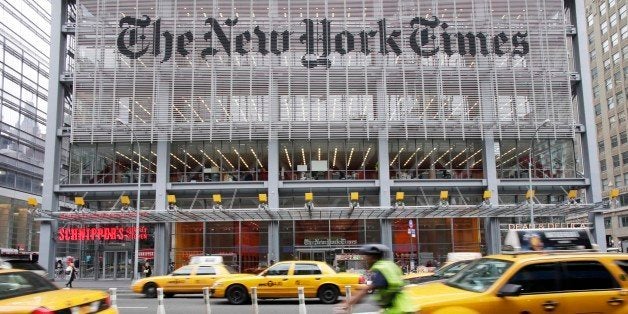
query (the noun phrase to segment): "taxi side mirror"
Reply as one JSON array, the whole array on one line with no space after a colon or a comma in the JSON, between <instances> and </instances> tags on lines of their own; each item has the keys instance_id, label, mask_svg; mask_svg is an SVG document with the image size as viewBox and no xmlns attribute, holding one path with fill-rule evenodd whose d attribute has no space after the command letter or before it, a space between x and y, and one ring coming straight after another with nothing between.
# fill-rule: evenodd
<instances>
[{"instance_id":1,"label":"taxi side mirror","mask_svg":"<svg viewBox=\"0 0 628 314\"><path fill-rule=\"evenodd\" d=\"M501 288L497 294L498 297L515 296L519 296L521 293L522 287L521 285L513 284L506 284Z\"/></svg>"}]
</instances>

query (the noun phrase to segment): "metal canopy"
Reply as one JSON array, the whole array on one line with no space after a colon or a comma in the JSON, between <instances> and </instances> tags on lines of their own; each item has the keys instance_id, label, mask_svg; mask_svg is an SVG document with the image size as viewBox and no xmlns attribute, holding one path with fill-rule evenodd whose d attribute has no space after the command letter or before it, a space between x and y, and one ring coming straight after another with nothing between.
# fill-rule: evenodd
<instances>
[{"instance_id":1,"label":"metal canopy","mask_svg":"<svg viewBox=\"0 0 628 314\"><path fill-rule=\"evenodd\" d=\"M439 206L408 206L397 208L363 207L353 209L349 208L314 208L310 210L303 208L262 209L203 209L159 211L153 210L140 210L140 224L175 222L247 221L312 220L359 219L397 219L420 218L448 218L513 217L529 217L529 209L526 203L510 205L490 206L486 205L470 206L459 205ZM102 211L80 212L52 212L51 217L64 224L135 224L136 212L132 211ZM535 204L534 208L535 216L572 216L585 214L600 207L598 204L580 205Z\"/></svg>"}]
</instances>

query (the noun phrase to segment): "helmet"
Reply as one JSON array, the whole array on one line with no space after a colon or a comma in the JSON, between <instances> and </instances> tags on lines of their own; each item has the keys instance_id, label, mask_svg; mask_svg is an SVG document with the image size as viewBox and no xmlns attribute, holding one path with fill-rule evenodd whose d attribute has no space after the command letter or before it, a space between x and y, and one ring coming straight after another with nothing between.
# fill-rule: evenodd
<instances>
[{"instance_id":1,"label":"helmet","mask_svg":"<svg viewBox=\"0 0 628 314\"><path fill-rule=\"evenodd\" d=\"M364 255L369 255L384 256L389 250L387 246L380 244L366 244L368 245L363 245L360 249L360 253Z\"/></svg>"}]
</instances>

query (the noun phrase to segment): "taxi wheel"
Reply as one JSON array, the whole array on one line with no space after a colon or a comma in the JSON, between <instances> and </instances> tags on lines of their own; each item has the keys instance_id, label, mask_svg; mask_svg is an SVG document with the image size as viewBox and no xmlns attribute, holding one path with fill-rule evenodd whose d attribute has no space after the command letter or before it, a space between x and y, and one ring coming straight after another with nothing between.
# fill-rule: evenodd
<instances>
[{"instance_id":1,"label":"taxi wheel","mask_svg":"<svg viewBox=\"0 0 628 314\"><path fill-rule=\"evenodd\" d=\"M248 299L248 294L246 290L243 286L237 285L229 288L226 292L226 296L229 302L230 303L236 305L240 305L245 303Z\"/></svg>"},{"instance_id":2,"label":"taxi wheel","mask_svg":"<svg viewBox=\"0 0 628 314\"><path fill-rule=\"evenodd\" d=\"M325 304L332 304L337 302L339 294L338 288L332 285L325 285L320 288L319 287L318 296L321 302Z\"/></svg>"},{"instance_id":3,"label":"taxi wheel","mask_svg":"<svg viewBox=\"0 0 628 314\"><path fill-rule=\"evenodd\" d=\"M145 284L143 288L143 292L147 298L156 298L157 296L157 285L154 283L150 282L146 284Z\"/></svg>"}]
</instances>

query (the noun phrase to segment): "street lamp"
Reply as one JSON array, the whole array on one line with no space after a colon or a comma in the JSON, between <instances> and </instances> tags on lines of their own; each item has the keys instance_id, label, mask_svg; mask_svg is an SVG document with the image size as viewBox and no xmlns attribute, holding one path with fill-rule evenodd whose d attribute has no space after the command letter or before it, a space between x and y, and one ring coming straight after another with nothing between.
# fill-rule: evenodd
<instances>
[{"instance_id":1,"label":"street lamp","mask_svg":"<svg viewBox=\"0 0 628 314\"><path fill-rule=\"evenodd\" d=\"M529 148L528 161L529 190L527 194L526 192L526 196L529 196L530 220L530 228L533 228L534 224L534 214L533 210L534 200L534 194L532 188L532 153L534 149L534 145L537 136L540 129L550 123L550 119L546 119L536 128L532 138L531 143Z\"/></svg>"},{"instance_id":2,"label":"street lamp","mask_svg":"<svg viewBox=\"0 0 628 314\"><path fill-rule=\"evenodd\" d=\"M133 269L134 271L133 276L134 280L139 280L139 275L138 271L139 263L139 238L140 216L140 211L141 189L141 167L142 169L141 158L140 143L141 142L137 141L138 150L137 155L138 153L138 169L137 192L136 218L135 229L135 242L134 261L134 265ZM132 168L132 162L131 165Z\"/></svg>"}]
</instances>

